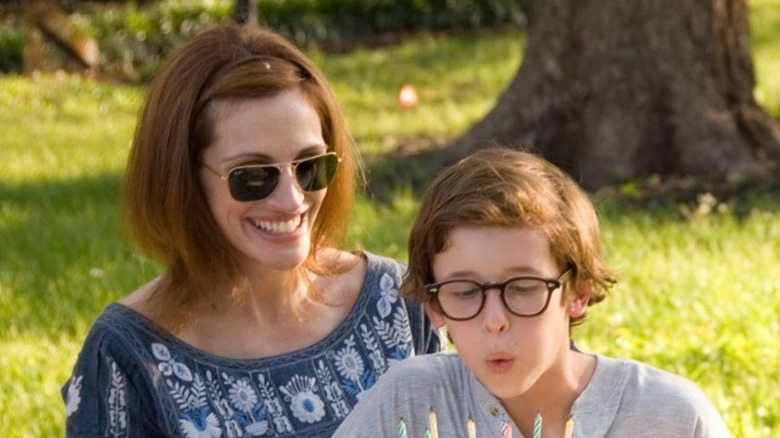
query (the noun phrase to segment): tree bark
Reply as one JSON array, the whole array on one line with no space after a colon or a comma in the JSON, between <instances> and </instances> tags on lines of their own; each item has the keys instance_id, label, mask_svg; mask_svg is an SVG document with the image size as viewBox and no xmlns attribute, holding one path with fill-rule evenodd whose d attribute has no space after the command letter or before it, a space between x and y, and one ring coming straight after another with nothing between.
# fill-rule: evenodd
<instances>
[{"instance_id":1,"label":"tree bark","mask_svg":"<svg viewBox=\"0 0 780 438\"><path fill-rule=\"evenodd\" d=\"M532 10L525 58L519 71L492 111L460 138L436 155L435 167L448 165L494 140L520 147L531 147L570 172L588 190L648 175L692 175L730 182L771 178L780 160L780 125L769 117L752 96L755 83L750 44L746 0L536 0Z\"/></svg>"},{"instance_id":2,"label":"tree bark","mask_svg":"<svg viewBox=\"0 0 780 438\"><path fill-rule=\"evenodd\" d=\"M259 21L258 16L258 5L257 0L235 0L234 21L241 24L247 24L253 26L257 26Z\"/></svg>"}]
</instances>

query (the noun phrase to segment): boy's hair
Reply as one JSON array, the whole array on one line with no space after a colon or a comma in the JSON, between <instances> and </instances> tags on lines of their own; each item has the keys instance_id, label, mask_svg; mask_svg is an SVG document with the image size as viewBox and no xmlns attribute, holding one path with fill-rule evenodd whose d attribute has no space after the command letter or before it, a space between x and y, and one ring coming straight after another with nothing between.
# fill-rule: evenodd
<instances>
[{"instance_id":1,"label":"boy's hair","mask_svg":"<svg viewBox=\"0 0 780 438\"><path fill-rule=\"evenodd\" d=\"M124 187L124 210L129 227L142 251L162 261L167 267L162 284L153 295L151 308L158 313L156 320L172 330L187 318L195 303L207 303L216 298L213 285L219 279L231 278L240 283L242 277L235 251L223 236L210 211L199 181L202 153L214 139L215 118L212 110L214 101L238 101L267 98L289 89L299 89L318 114L325 143L342 158L339 169L330 185L312 230L312 247L305 268L326 271L326 267L319 265L314 255L322 246L338 246L343 242L353 199L359 164L353 143L346 129L342 113L323 74L305 54L284 38L268 30L250 26L222 25L201 33L175 50L151 84L141 111L128 161Z\"/></svg>"},{"instance_id":2,"label":"boy's hair","mask_svg":"<svg viewBox=\"0 0 780 438\"><path fill-rule=\"evenodd\" d=\"M532 153L492 146L474 153L439 174L428 188L422 199L420 209L411 230L408 245L409 265L402 289L403 295L416 297L425 303L432 299L423 286L434 281L431 267L434 256L446 249L451 231L456 227L469 226L529 227L540 231L546 235L554 261L563 269L573 269L573 275L564 288L564 296L578 290L583 283L590 281L593 287L589 304L600 302L617 279L603 261L598 217L586 193L565 173L550 163ZM584 314L578 318L572 318L570 325L580 324L585 318Z\"/></svg>"}]
</instances>

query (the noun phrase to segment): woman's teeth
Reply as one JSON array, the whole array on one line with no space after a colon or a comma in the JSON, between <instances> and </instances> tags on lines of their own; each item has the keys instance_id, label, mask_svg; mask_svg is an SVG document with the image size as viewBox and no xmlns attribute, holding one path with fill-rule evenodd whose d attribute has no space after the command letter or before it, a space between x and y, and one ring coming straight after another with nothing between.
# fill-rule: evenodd
<instances>
[{"instance_id":1,"label":"woman's teeth","mask_svg":"<svg viewBox=\"0 0 780 438\"><path fill-rule=\"evenodd\" d=\"M254 221L255 226L259 228L264 231L274 234L282 234L289 233L297 229L301 222L301 215L294 218L286 221Z\"/></svg>"}]
</instances>

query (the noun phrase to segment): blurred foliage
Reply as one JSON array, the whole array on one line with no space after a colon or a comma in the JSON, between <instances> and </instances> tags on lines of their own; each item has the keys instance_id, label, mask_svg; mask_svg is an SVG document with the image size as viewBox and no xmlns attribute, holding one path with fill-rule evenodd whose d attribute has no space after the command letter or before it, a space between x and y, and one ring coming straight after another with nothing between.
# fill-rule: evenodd
<instances>
[{"instance_id":1,"label":"blurred foliage","mask_svg":"<svg viewBox=\"0 0 780 438\"><path fill-rule=\"evenodd\" d=\"M344 51L353 48L357 44L374 44L410 32L472 29L524 24L525 10L531 0L340 0L258 0L259 22L286 36L302 47ZM57 2L71 13L69 17L96 39L101 52L100 73L111 77L132 81L146 81L156 71L161 58L176 44L217 23L232 20L235 6L234 0L200 0L116 1L88 2L64 1ZM25 16L25 3L18 1L0 1L0 72L22 72L24 44L32 27Z\"/></svg>"},{"instance_id":2,"label":"blurred foliage","mask_svg":"<svg viewBox=\"0 0 780 438\"><path fill-rule=\"evenodd\" d=\"M22 61L22 53L25 41L25 33L21 28L2 25L0 27L0 72L17 71L21 69Z\"/></svg>"}]
</instances>

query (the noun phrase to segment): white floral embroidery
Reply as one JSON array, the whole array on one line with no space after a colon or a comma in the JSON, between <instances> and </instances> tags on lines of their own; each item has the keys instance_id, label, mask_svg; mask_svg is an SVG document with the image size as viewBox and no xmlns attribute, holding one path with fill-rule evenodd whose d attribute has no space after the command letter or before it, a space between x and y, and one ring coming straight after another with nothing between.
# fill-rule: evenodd
<instances>
[{"instance_id":1,"label":"white floral embroidery","mask_svg":"<svg viewBox=\"0 0 780 438\"><path fill-rule=\"evenodd\" d=\"M171 361L172 357L167 347L159 343L151 343L151 347L153 355L159 360L164 361Z\"/></svg>"},{"instance_id":2,"label":"white floral embroidery","mask_svg":"<svg viewBox=\"0 0 780 438\"><path fill-rule=\"evenodd\" d=\"M398 290L395 282L391 276L386 273L384 273L380 279L379 285L380 291L379 289L380 298L377 302L377 309L382 319L386 317L392 312L392 306L398 299Z\"/></svg>"},{"instance_id":3,"label":"white floral embroidery","mask_svg":"<svg viewBox=\"0 0 780 438\"><path fill-rule=\"evenodd\" d=\"M292 413L301 421L308 423L314 423L320 420L324 415L324 404L320 397L310 391L304 391L295 395L290 402Z\"/></svg>"},{"instance_id":4,"label":"white floral embroidery","mask_svg":"<svg viewBox=\"0 0 780 438\"><path fill-rule=\"evenodd\" d=\"M168 377L173 375L186 382L192 381L193 376L189 368L185 365L176 361L170 353L169 349L165 345L158 343L152 343L151 346L153 354L158 360L163 361L158 364L158 367L164 376Z\"/></svg>"},{"instance_id":5,"label":"white floral embroidery","mask_svg":"<svg viewBox=\"0 0 780 438\"><path fill-rule=\"evenodd\" d=\"M205 414L205 411L202 410L197 412L201 415L197 418L186 418L179 421L180 426L184 434L188 438L217 438L221 437L222 433L217 417L212 413ZM202 423L200 425L195 423Z\"/></svg>"},{"instance_id":6,"label":"white floral embroidery","mask_svg":"<svg viewBox=\"0 0 780 438\"><path fill-rule=\"evenodd\" d=\"M354 381L359 380L365 369L364 363L357 350L353 347L354 341L335 354L334 361L339 373L346 378Z\"/></svg>"},{"instance_id":7,"label":"white floral embroidery","mask_svg":"<svg viewBox=\"0 0 780 438\"><path fill-rule=\"evenodd\" d=\"M271 381L262 374L258 374L257 377L258 390L262 399L267 407L267 417L278 435L282 435L286 433L293 433L293 427L290 419L286 413L282 401L274 389Z\"/></svg>"},{"instance_id":8,"label":"white floral embroidery","mask_svg":"<svg viewBox=\"0 0 780 438\"><path fill-rule=\"evenodd\" d=\"M258 401L257 395L252 387L248 382L246 378L243 378L233 383L228 392L230 401L235 408L242 411L247 412L251 411L254 408Z\"/></svg>"},{"instance_id":9,"label":"white floral embroidery","mask_svg":"<svg viewBox=\"0 0 780 438\"><path fill-rule=\"evenodd\" d=\"M318 421L325 415L324 404L320 397L313 392L316 390L316 379L311 377L296 375L289 381L287 385L280 387L280 391L288 396L293 414L298 420L307 423L314 423Z\"/></svg>"},{"instance_id":10,"label":"white floral embroidery","mask_svg":"<svg viewBox=\"0 0 780 438\"><path fill-rule=\"evenodd\" d=\"M80 393L83 376L73 376L70 381L67 392L66 399L66 417L68 417L78 410L81 400Z\"/></svg>"},{"instance_id":11,"label":"white floral embroidery","mask_svg":"<svg viewBox=\"0 0 780 438\"><path fill-rule=\"evenodd\" d=\"M325 395L325 399L333 415L337 418L344 418L350 412L350 406L345 399L344 391L341 388L338 381L333 378L331 369L324 361L320 360L317 364L315 372Z\"/></svg>"},{"instance_id":12,"label":"white floral embroidery","mask_svg":"<svg viewBox=\"0 0 780 438\"><path fill-rule=\"evenodd\" d=\"M108 357L108 362L110 366L111 378L108 393L107 403L108 407L109 435L113 437L118 437L127 436L129 425L127 408L127 383L125 375L119 369L116 362L112 359Z\"/></svg>"},{"instance_id":13,"label":"white floral embroidery","mask_svg":"<svg viewBox=\"0 0 780 438\"><path fill-rule=\"evenodd\" d=\"M247 425L245 429L253 436L258 436L265 435L268 429L268 421L264 420L260 421L256 421L251 423Z\"/></svg>"}]
</instances>

